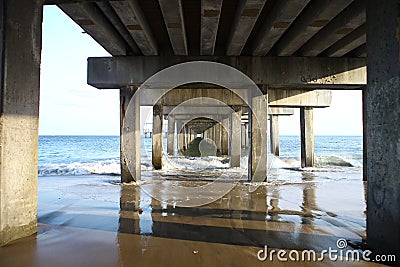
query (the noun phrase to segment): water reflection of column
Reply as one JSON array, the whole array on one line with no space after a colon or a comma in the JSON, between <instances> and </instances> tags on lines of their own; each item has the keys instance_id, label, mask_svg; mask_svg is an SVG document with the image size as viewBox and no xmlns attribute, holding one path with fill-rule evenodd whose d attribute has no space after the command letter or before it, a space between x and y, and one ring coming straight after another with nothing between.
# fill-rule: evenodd
<instances>
[{"instance_id":1,"label":"water reflection of column","mask_svg":"<svg viewBox=\"0 0 400 267\"><path fill-rule=\"evenodd\" d=\"M137 212L140 207L140 187L135 185L128 185L130 186L122 185L120 193L120 208L119 231L121 233L127 233L136 234L140 232L139 220L137 220Z\"/></svg>"},{"instance_id":2,"label":"water reflection of column","mask_svg":"<svg viewBox=\"0 0 400 267\"><path fill-rule=\"evenodd\" d=\"M281 218L279 214L280 207L279 207L280 191L280 187L278 186L272 186L270 190L270 194L269 199L270 199L269 203L270 207L271 207L269 211L270 217L272 221L279 221L280 217Z\"/></svg>"},{"instance_id":3,"label":"water reflection of column","mask_svg":"<svg viewBox=\"0 0 400 267\"><path fill-rule=\"evenodd\" d=\"M303 172L302 175L302 180L305 182L309 182L303 184L303 199L302 208L305 213L307 213L306 216L302 216L302 223L305 224L310 224L314 221L314 217L312 215L311 217L313 211L318 209L316 201L316 196L315 187L316 187L315 183L309 183L310 181L314 181L315 177L315 174L311 172Z\"/></svg>"}]
</instances>

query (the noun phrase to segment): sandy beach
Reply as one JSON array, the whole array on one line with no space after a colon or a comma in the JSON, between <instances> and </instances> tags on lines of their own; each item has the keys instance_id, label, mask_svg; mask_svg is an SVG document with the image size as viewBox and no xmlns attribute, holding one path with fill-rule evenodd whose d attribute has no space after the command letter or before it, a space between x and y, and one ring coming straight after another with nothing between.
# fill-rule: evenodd
<instances>
[{"instance_id":1,"label":"sandy beach","mask_svg":"<svg viewBox=\"0 0 400 267\"><path fill-rule=\"evenodd\" d=\"M0 249L0 266L191 266L250 266L265 265L268 260L260 261L257 257L258 251L264 248L291 251L315 250L317 253L330 247L337 249L337 239L344 239L347 243L345 250L357 250L361 252L359 244L365 239L365 198L363 181L340 179L325 181L311 178L340 174L332 172L302 171L286 170L282 172L290 172L294 182L277 182L263 183L252 193L248 184L240 182L229 193L207 205L195 207L181 207L168 204L174 186L194 187L203 185L204 181L148 180L138 184L120 184L118 176L97 175L79 176L52 176L39 178L39 202L38 219L39 225L37 235L16 241ZM273 266L279 266L289 264L296 266L358 266L375 265L372 263L342 260L331 261L326 255L323 261L285 262L274 259ZM156 188L166 200L152 198L149 193ZM149 172L148 177L156 174Z\"/></svg>"}]
</instances>

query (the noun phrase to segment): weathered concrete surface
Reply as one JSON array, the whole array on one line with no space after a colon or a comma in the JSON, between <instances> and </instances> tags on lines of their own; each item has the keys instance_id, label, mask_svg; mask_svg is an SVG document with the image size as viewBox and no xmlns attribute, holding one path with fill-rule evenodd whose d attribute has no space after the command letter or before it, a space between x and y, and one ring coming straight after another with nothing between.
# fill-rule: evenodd
<instances>
[{"instance_id":1,"label":"weathered concrete surface","mask_svg":"<svg viewBox=\"0 0 400 267\"><path fill-rule=\"evenodd\" d=\"M277 89L273 90L269 90L268 95L269 102L269 106L290 107L300 107L304 106L313 107L328 107L331 105L332 97L332 92L328 90L315 90L311 91L297 90L282 90Z\"/></svg>"},{"instance_id":2,"label":"weathered concrete surface","mask_svg":"<svg viewBox=\"0 0 400 267\"><path fill-rule=\"evenodd\" d=\"M346 88L359 88L366 84L366 76L365 59L355 58L328 58L306 57L208 57L181 57L177 56L147 57L136 56L134 57L101 57L88 59L88 84L100 89L110 89L128 85L141 85L150 77L156 73L168 67L181 63L195 61L213 61L228 65L244 73L257 84L261 85L278 86L285 88L341 89ZM187 65L187 78L195 82L200 77L204 77L205 73L210 70L194 68L192 71ZM247 88L241 79L230 79L228 88ZM166 79L163 88L175 88L173 81L181 80L181 77L172 77ZM228 74L224 73L215 73L214 75L221 76L221 81ZM158 88L157 84L147 84L152 88Z\"/></svg>"},{"instance_id":3,"label":"weathered concrete surface","mask_svg":"<svg viewBox=\"0 0 400 267\"><path fill-rule=\"evenodd\" d=\"M314 167L314 142L313 119L313 107L301 107L300 110L300 126L301 148L301 167Z\"/></svg>"},{"instance_id":4,"label":"weathered concrete surface","mask_svg":"<svg viewBox=\"0 0 400 267\"><path fill-rule=\"evenodd\" d=\"M156 89L148 90L141 94L141 106L151 106L156 102L163 104L165 106L177 106L192 99L213 99L225 104L224 106L228 105L241 106L247 106L248 100L247 90L238 90L234 91L223 88L205 89L207 88L194 88L188 89L179 88L173 89L164 94L160 100L157 96L160 91ZM288 89L281 88L277 89L268 89L269 99L269 105L275 107L299 107L303 106L324 107L330 106L332 97L331 96L331 91L327 90L293 89ZM204 106L214 106L210 104L193 101L189 107L179 108L183 110L186 109L190 110L192 108L194 112L201 113L196 110L196 106L202 108L205 113ZM221 107L221 104L217 104L216 107ZM221 110L222 113L226 113Z\"/></svg>"},{"instance_id":5,"label":"weathered concrete surface","mask_svg":"<svg viewBox=\"0 0 400 267\"><path fill-rule=\"evenodd\" d=\"M186 55L188 54L186 33L185 28L185 24L183 16L182 1L180 0L175 0L171 1L167 0L160 0L159 2L160 8L162 12L164 20L168 33L171 44L175 55Z\"/></svg>"},{"instance_id":6,"label":"weathered concrete surface","mask_svg":"<svg viewBox=\"0 0 400 267\"><path fill-rule=\"evenodd\" d=\"M221 12L222 4L223 0L202 0L201 7L201 21L200 54L203 55L213 55L216 43L218 29Z\"/></svg>"},{"instance_id":7,"label":"weathered concrete surface","mask_svg":"<svg viewBox=\"0 0 400 267\"><path fill-rule=\"evenodd\" d=\"M367 211L367 243L375 253L390 254L396 253L397 259L400 259L400 212L400 94L400 46L399 42L400 36L400 6L397 0L390 0L386 1L368 1L367 10L367 30L368 82L364 106L367 118L366 133L367 160L364 164L366 171L368 184Z\"/></svg>"},{"instance_id":8,"label":"weathered concrete surface","mask_svg":"<svg viewBox=\"0 0 400 267\"><path fill-rule=\"evenodd\" d=\"M241 115L242 111L240 106L235 106L231 108L235 111L231 114L230 125L230 140L229 144L230 148L230 167L240 167L241 145Z\"/></svg>"},{"instance_id":9,"label":"weathered concrete surface","mask_svg":"<svg viewBox=\"0 0 400 267\"><path fill-rule=\"evenodd\" d=\"M277 115L270 115L270 131L271 149L271 153L276 156L279 156L280 154L279 132L279 116Z\"/></svg>"},{"instance_id":10,"label":"weathered concrete surface","mask_svg":"<svg viewBox=\"0 0 400 267\"><path fill-rule=\"evenodd\" d=\"M128 183L134 181L139 181L141 178L141 169L140 146L140 93L135 94L137 90L137 87L120 88L120 153L121 175L121 182ZM134 161L128 163L128 157L129 158ZM129 170L128 164L130 164L130 168ZM127 112L131 113L128 116Z\"/></svg>"},{"instance_id":11,"label":"weathered concrete surface","mask_svg":"<svg viewBox=\"0 0 400 267\"><path fill-rule=\"evenodd\" d=\"M13 240L30 235L36 232L37 223L38 139L39 102L41 47L42 1L5 0L0 2L0 80L1 84L0 105L0 246L4 245Z\"/></svg>"},{"instance_id":12,"label":"weathered concrete surface","mask_svg":"<svg viewBox=\"0 0 400 267\"><path fill-rule=\"evenodd\" d=\"M255 0L250 1L242 1L238 6L232 28L230 38L229 36L226 52L227 55L236 55L241 54L242 51L261 12L265 4L266 0Z\"/></svg>"},{"instance_id":13,"label":"weathered concrete surface","mask_svg":"<svg viewBox=\"0 0 400 267\"><path fill-rule=\"evenodd\" d=\"M171 116L168 116L168 127L167 146L167 153L170 155L174 155L175 141L175 118L172 114Z\"/></svg>"},{"instance_id":14,"label":"weathered concrete surface","mask_svg":"<svg viewBox=\"0 0 400 267\"><path fill-rule=\"evenodd\" d=\"M163 117L162 110L163 110L162 106L157 104L153 106L153 125L152 146L152 163L154 168L157 169L161 169L162 167L162 133Z\"/></svg>"},{"instance_id":15,"label":"weathered concrete surface","mask_svg":"<svg viewBox=\"0 0 400 267\"><path fill-rule=\"evenodd\" d=\"M250 147L251 151L249 154L249 178L252 181L259 182L267 180L268 164L267 160L268 150L268 143L267 136L268 124L267 120L268 116L268 95L254 96L252 100L251 112L251 116L249 121L249 125L251 128L251 133L249 142L251 143Z\"/></svg>"}]
</instances>

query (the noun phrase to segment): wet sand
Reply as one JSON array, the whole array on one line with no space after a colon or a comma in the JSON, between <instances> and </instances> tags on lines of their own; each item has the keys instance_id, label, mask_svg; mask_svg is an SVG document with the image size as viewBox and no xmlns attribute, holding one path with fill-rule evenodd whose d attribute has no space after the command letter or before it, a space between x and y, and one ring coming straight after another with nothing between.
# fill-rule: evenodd
<instances>
[{"instance_id":1,"label":"wet sand","mask_svg":"<svg viewBox=\"0 0 400 267\"><path fill-rule=\"evenodd\" d=\"M337 249L337 239L344 238L349 245L346 250L356 248L365 238L365 202L364 185L362 181L343 179L323 180L324 176L343 176L343 174L325 172L284 170L279 177L285 177L285 172L291 172L291 181L285 180L262 184L252 193L248 184L240 182L230 192L206 205L194 207L178 207L174 189L178 187L200 187L205 181L185 181L150 179L156 177L160 178L159 174L148 173L146 181L141 184L119 184L119 176L73 176L39 177L39 187L38 234L12 243L0 249L0 266L259 266L267 265L268 261L262 262L257 259L257 252L266 245L271 249L298 250L313 249L317 252L330 247ZM278 266L291 264L295 266L375 266L374 262L332 261L325 257L324 262L280 262L275 258L272 264ZM215 197L213 190L207 192L206 197ZM157 191L157 199L150 197Z\"/></svg>"}]
</instances>

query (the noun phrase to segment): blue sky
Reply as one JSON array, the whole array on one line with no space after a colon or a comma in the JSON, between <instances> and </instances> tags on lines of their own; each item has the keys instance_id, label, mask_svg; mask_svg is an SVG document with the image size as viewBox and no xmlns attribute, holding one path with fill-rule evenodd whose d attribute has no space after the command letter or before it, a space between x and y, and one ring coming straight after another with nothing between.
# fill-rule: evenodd
<instances>
[{"instance_id":1,"label":"blue sky","mask_svg":"<svg viewBox=\"0 0 400 267\"><path fill-rule=\"evenodd\" d=\"M44 10L43 29L43 43L41 73L40 129L39 134L44 135L119 135L119 90L98 90L86 84L86 62L88 57L111 56L88 35L58 8L53 6L46 6ZM362 135L362 112L361 91L333 91L332 107L314 110L314 130L316 135ZM294 116L280 118L280 134L285 135L299 135L299 113L297 109ZM141 118L147 117L146 111Z\"/></svg>"}]
</instances>

